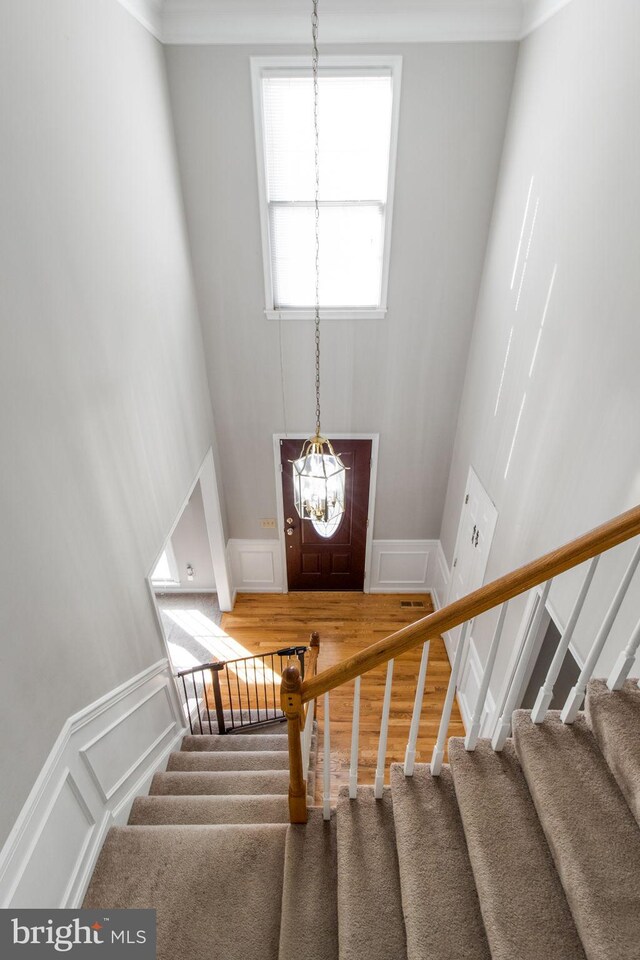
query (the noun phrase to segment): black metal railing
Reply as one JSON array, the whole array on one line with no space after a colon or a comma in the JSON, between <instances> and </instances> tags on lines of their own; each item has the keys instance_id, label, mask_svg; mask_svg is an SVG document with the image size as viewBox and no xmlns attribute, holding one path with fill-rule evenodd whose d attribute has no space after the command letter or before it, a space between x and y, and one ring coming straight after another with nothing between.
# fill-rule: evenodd
<instances>
[{"instance_id":1,"label":"black metal railing","mask_svg":"<svg viewBox=\"0 0 640 960\"><path fill-rule=\"evenodd\" d=\"M178 672L177 677L181 680L188 719L192 734L225 734L259 725L285 721L280 706L280 679L287 660L292 657L298 657L301 675L304 680L306 646L293 646L271 652L228 661L215 661Z\"/></svg>"}]
</instances>

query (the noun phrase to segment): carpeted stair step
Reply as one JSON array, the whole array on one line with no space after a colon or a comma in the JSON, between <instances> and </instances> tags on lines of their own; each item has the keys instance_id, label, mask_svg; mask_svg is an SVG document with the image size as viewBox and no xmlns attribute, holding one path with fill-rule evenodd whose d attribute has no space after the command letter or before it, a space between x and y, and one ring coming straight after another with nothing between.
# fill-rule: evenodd
<instances>
[{"instance_id":1,"label":"carpeted stair step","mask_svg":"<svg viewBox=\"0 0 640 960\"><path fill-rule=\"evenodd\" d=\"M289 784L289 773L285 770L274 771L217 771L182 771L159 773L154 775L149 791L150 795L241 795L288 794Z\"/></svg>"},{"instance_id":2,"label":"carpeted stair step","mask_svg":"<svg viewBox=\"0 0 640 960\"><path fill-rule=\"evenodd\" d=\"M155 795L137 797L133 803L128 821L129 825L214 824L236 824L289 823L288 801L284 795L242 796L235 795L207 796L191 796Z\"/></svg>"},{"instance_id":3,"label":"carpeted stair step","mask_svg":"<svg viewBox=\"0 0 640 960\"><path fill-rule=\"evenodd\" d=\"M449 761L492 960L540 960L547 957L556 960L584 960L584 952L512 741L508 740L502 752L496 754L488 740L479 740L475 752L466 752L463 738L450 738L449 743Z\"/></svg>"},{"instance_id":4,"label":"carpeted stair step","mask_svg":"<svg viewBox=\"0 0 640 960\"><path fill-rule=\"evenodd\" d=\"M183 751L170 754L167 765L167 771L210 771L275 770L288 769L289 761L288 752L280 751L232 751L228 752L216 751Z\"/></svg>"},{"instance_id":5,"label":"carpeted stair step","mask_svg":"<svg viewBox=\"0 0 640 960\"><path fill-rule=\"evenodd\" d=\"M636 820L640 826L640 691L636 680L627 680L620 691L610 691L604 680L592 680L588 685L585 709L587 720L605 759Z\"/></svg>"},{"instance_id":6,"label":"carpeted stair step","mask_svg":"<svg viewBox=\"0 0 640 960\"><path fill-rule=\"evenodd\" d=\"M265 733L258 740L255 735L240 734L218 735L188 735L183 738L181 751L204 751L208 752L217 750L225 752L235 751L239 752L244 751L253 752L257 750L274 751L288 751L288 738L286 734Z\"/></svg>"},{"instance_id":7,"label":"carpeted stair step","mask_svg":"<svg viewBox=\"0 0 640 960\"><path fill-rule=\"evenodd\" d=\"M375 799L372 787L359 787L357 800L349 800L347 787L340 790L336 813L337 835L339 960L406 960L406 942L402 908L391 790L386 787L381 800Z\"/></svg>"},{"instance_id":8,"label":"carpeted stair step","mask_svg":"<svg viewBox=\"0 0 640 960\"><path fill-rule=\"evenodd\" d=\"M233 826L132 826L111 829L101 851L83 904L84 908L154 908L157 912L157 960L174 960L178 958L205 957L215 960L277 960L285 844L287 825L268 824Z\"/></svg>"},{"instance_id":9,"label":"carpeted stair step","mask_svg":"<svg viewBox=\"0 0 640 960\"><path fill-rule=\"evenodd\" d=\"M432 778L429 764L416 764L413 777L404 777L402 764L391 764L391 786L408 960L491 960L450 770L445 765L440 776Z\"/></svg>"},{"instance_id":10,"label":"carpeted stair step","mask_svg":"<svg viewBox=\"0 0 640 960\"><path fill-rule=\"evenodd\" d=\"M550 711L541 725L531 723L529 711L515 711L513 718L513 730L515 746L588 960L637 960L640 941L640 831L583 715L572 725L562 724L558 711Z\"/></svg>"},{"instance_id":11,"label":"carpeted stair step","mask_svg":"<svg viewBox=\"0 0 640 960\"><path fill-rule=\"evenodd\" d=\"M310 809L307 825L290 825L286 837L279 960L338 960L337 874L336 839L336 818L334 813L329 821L324 821L321 809Z\"/></svg>"}]
</instances>

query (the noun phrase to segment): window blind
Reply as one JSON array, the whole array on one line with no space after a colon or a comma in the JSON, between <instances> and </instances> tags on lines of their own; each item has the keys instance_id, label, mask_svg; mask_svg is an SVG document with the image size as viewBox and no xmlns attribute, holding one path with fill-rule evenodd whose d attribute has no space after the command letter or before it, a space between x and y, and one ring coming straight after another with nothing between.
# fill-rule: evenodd
<instances>
[{"instance_id":1,"label":"window blind","mask_svg":"<svg viewBox=\"0 0 640 960\"><path fill-rule=\"evenodd\" d=\"M374 307L380 304L391 131L392 82L389 70L377 75L321 75L319 83L320 167L320 300L323 307ZM313 307L315 296L315 262L313 86L311 76L274 75L262 77L266 180L274 301L276 309Z\"/></svg>"}]
</instances>

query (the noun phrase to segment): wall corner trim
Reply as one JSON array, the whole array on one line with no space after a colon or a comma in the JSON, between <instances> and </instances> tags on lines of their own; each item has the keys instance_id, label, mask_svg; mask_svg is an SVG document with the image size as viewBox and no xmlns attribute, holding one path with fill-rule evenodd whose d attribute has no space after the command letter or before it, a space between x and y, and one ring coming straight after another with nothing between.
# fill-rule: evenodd
<instances>
[{"instance_id":1,"label":"wall corner trim","mask_svg":"<svg viewBox=\"0 0 640 960\"><path fill-rule=\"evenodd\" d=\"M163 658L72 716L66 721L0 853L0 907L74 908L80 904L105 835L111 825L126 822L131 802L138 793L144 792L151 778L183 735L185 726L168 660Z\"/></svg>"}]
</instances>

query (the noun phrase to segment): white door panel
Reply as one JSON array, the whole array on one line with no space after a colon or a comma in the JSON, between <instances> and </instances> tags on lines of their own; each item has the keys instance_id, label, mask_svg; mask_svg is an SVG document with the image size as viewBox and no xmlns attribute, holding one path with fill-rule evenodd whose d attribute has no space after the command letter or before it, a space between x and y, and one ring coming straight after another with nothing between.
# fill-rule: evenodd
<instances>
[{"instance_id":1,"label":"white door panel","mask_svg":"<svg viewBox=\"0 0 640 960\"><path fill-rule=\"evenodd\" d=\"M470 468L460 519L448 599L449 604L482 586L498 515L495 506L472 468ZM461 628L459 627L449 632L450 649L455 649Z\"/></svg>"}]
</instances>

